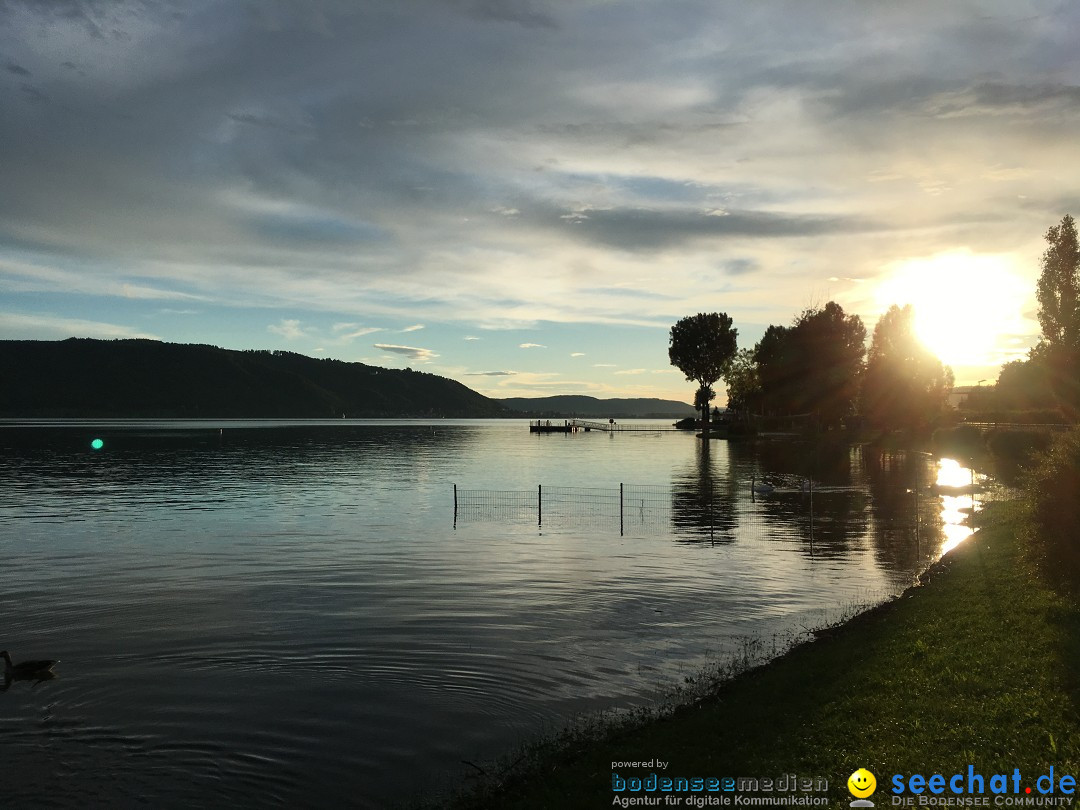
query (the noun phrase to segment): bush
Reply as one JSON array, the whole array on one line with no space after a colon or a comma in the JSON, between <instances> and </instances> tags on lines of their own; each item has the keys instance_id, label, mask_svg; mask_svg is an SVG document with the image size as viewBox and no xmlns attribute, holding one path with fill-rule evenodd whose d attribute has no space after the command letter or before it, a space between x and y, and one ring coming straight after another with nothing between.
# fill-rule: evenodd
<instances>
[{"instance_id":1,"label":"bush","mask_svg":"<svg viewBox=\"0 0 1080 810\"><path fill-rule=\"evenodd\" d=\"M1052 439L1052 434L1048 432L1015 430L994 430L989 435L986 443L993 454L1002 458L1023 462L1028 460L1033 456L1048 450Z\"/></svg>"},{"instance_id":2,"label":"bush","mask_svg":"<svg viewBox=\"0 0 1080 810\"><path fill-rule=\"evenodd\" d=\"M1080 584L1080 488L1080 428L1055 436L1047 452L1041 456L1026 478L1024 485L1031 523L1037 539L1048 559L1050 569L1060 574L1075 584Z\"/></svg>"},{"instance_id":3,"label":"bush","mask_svg":"<svg viewBox=\"0 0 1080 810\"><path fill-rule=\"evenodd\" d=\"M1052 434L1041 431L995 430L990 432L986 440L987 446L991 453L998 478L1007 485L1014 485L1022 469L1030 465L1034 458L1048 449L1052 439Z\"/></svg>"}]
</instances>

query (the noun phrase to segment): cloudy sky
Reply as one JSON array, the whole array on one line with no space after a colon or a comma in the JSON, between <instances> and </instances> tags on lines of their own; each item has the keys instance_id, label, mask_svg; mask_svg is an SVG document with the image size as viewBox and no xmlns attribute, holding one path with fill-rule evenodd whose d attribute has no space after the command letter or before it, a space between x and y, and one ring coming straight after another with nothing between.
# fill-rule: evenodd
<instances>
[{"instance_id":1,"label":"cloudy sky","mask_svg":"<svg viewBox=\"0 0 1080 810\"><path fill-rule=\"evenodd\" d=\"M0 0L0 338L146 337L240 348L271 348L445 374L494 397L564 393L692 399L694 385L667 364L667 331L678 318L701 311L727 311L748 348L768 327L833 298L872 327L889 303L911 301L924 313L923 334L953 364L959 383L996 378L996 364L1023 354L1037 336L1033 290L1045 231L1066 213L1080 214L1080 6L1063 2L965 2L642 0Z\"/></svg>"}]
</instances>

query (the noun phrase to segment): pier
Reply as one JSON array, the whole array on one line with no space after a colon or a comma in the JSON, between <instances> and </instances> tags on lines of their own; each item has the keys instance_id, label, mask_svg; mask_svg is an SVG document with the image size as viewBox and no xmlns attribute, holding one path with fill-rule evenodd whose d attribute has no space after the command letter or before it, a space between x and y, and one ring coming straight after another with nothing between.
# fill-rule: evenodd
<instances>
[{"instance_id":1,"label":"pier","mask_svg":"<svg viewBox=\"0 0 1080 810\"><path fill-rule=\"evenodd\" d=\"M680 432L674 425L662 425L654 424L650 425L629 423L625 424L610 420L606 422L578 419L570 419L559 422L550 420L540 420L530 421L529 428L531 433L575 433L579 431L628 432Z\"/></svg>"},{"instance_id":2,"label":"pier","mask_svg":"<svg viewBox=\"0 0 1080 810\"><path fill-rule=\"evenodd\" d=\"M564 420L562 424L554 423L550 420L537 420L530 422L529 427L531 433L567 433L576 432L577 428L570 421Z\"/></svg>"}]
</instances>

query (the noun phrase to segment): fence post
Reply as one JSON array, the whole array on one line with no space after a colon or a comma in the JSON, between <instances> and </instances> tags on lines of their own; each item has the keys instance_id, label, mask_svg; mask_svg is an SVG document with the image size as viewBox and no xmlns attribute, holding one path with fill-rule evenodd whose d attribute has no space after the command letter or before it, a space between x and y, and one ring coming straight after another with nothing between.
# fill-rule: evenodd
<instances>
[{"instance_id":1,"label":"fence post","mask_svg":"<svg viewBox=\"0 0 1080 810\"><path fill-rule=\"evenodd\" d=\"M915 533L917 556L921 558L920 529L919 494L920 481L919 474L919 469L921 465L922 455L917 455L915 461L915 482L914 491L915 505L914 509L915 513Z\"/></svg>"},{"instance_id":2,"label":"fence post","mask_svg":"<svg viewBox=\"0 0 1080 810\"><path fill-rule=\"evenodd\" d=\"M542 525L542 485L538 484L538 525Z\"/></svg>"},{"instance_id":3,"label":"fence post","mask_svg":"<svg viewBox=\"0 0 1080 810\"><path fill-rule=\"evenodd\" d=\"M976 491L975 484L974 461L974 457L969 462L971 485L971 507L972 509L970 523L973 527L975 523L974 514L976 510Z\"/></svg>"},{"instance_id":4,"label":"fence post","mask_svg":"<svg viewBox=\"0 0 1080 810\"><path fill-rule=\"evenodd\" d=\"M710 543L715 543L715 522L714 499L714 489L711 479L708 483L709 489L708 502L710 533Z\"/></svg>"},{"instance_id":5,"label":"fence post","mask_svg":"<svg viewBox=\"0 0 1080 810\"><path fill-rule=\"evenodd\" d=\"M456 528L456 521L458 513L458 497L457 486L455 482L453 485L454 517L454 524Z\"/></svg>"},{"instance_id":6,"label":"fence post","mask_svg":"<svg viewBox=\"0 0 1080 810\"><path fill-rule=\"evenodd\" d=\"M624 532L624 519L623 515L624 507L624 484L620 482L619 490L620 536L623 536Z\"/></svg>"}]
</instances>

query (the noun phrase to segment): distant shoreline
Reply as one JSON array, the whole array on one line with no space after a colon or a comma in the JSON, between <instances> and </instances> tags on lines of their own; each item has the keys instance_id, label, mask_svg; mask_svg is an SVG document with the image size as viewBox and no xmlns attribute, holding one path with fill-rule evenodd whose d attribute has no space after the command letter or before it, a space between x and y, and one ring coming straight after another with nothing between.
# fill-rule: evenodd
<instances>
[{"instance_id":1,"label":"distant shoreline","mask_svg":"<svg viewBox=\"0 0 1080 810\"><path fill-rule=\"evenodd\" d=\"M567 418L681 418L695 413L687 403L653 398L598 398L575 395L498 399L488 397L451 378L410 369L393 369L279 351L236 351L205 345L168 343L143 339L103 340L74 338L58 341L0 340L0 377L19 383L0 387L1 418L282 419Z\"/></svg>"}]
</instances>

